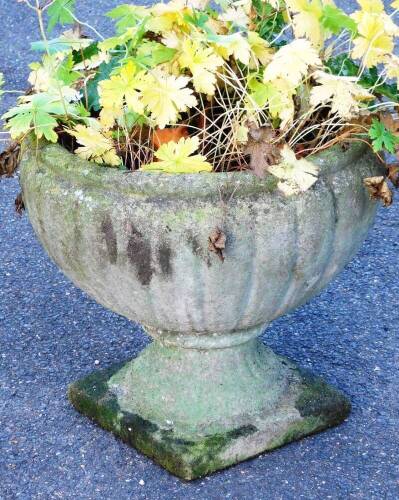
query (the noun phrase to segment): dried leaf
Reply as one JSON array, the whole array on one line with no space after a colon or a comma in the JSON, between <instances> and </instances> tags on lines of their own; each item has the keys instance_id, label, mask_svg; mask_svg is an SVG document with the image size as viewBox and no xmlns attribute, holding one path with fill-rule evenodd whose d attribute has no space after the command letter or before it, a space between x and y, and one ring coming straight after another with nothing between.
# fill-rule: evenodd
<instances>
[{"instance_id":1,"label":"dried leaf","mask_svg":"<svg viewBox=\"0 0 399 500\"><path fill-rule=\"evenodd\" d=\"M279 179L278 188L287 196L302 193L306 191L317 181L318 177L319 169L316 165L304 158L298 159L296 156L294 151L286 144L281 151L281 159L279 163L269 167L269 172Z\"/></svg>"},{"instance_id":2,"label":"dried leaf","mask_svg":"<svg viewBox=\"0 0 399 500\"><path fill-rule=\"evenodd\" d=\"M250 167L254 174L261 178L264 176L269 166L277 163L280 157L280 149L278 143L276 143L276 133L271 127L262 127L258 128L254 124L250 124L248 133L249 139L244 150L244 154L250 155Z\"/></svg>"},{"instance_id":3,"label":"dried leaf","mask_svg":"<svg viewBox=\"0 0 399 500\"><path fill-rule=\"evenodd\" d=\"M152 139L155 150L157 150L164 144L172 141L178 143L181 138L187 138L189 135L187 126L182 125L182 126L160 129L155 129L153 135Z\"/></svg>"},{"instance_id":4,"label":"dried leaf","mask_svg":"<svg viewBox=\"0 0 399 500\"><path fill-rule=\"evenodd\" d=\"M20 149L20 144L15 141L10 144L8 148L3 151L0 155L0 176L5 175L8 177L11 177L18 167L19 163Z\"/></svg>"},{"instance_id":5,"label":"dried leaf","mask_svg":"<svg viewBox=\"0 0 399 500\"><path fill-rule=\"evenodd\" d=\"M367 188L369 192L371 199L380 200L386 208L391 205L393 200L393 195L384 176L378 176L374 177L364 178L364 184Z\"/></svg>"},{"instance_id":6,"label":"dried leaf","mask_svg":"<svg viewBox=\"0 0 399 500\"><path fill-rule=\"evenodd\" d=\"M23 200L22 193L19 193L16 198L15 201L15 209L18 214L18 215L22 216L23 212L25 209L24 201Z\"/></svg>"},{"instance_id":7,"label":"dried leaf","mask_svg":"<svg viewBox=\"0 0 399 500\"><path fill-rule=\"evenodd\" d=\"M216 253L222 262L224 262L224 256L223 251L225 248L226 240L226 236L224 232L220 228L216 227L211 233L209 237L209 243L208 245L209 251Z\"/></svg>"},{"instance_id":8,"label":"dried leaf","mask_svg":"<svg viewBox=\"0 0 399 500\"><path fill-rule=\"evenodd\" d=\"M395 188L399 188L399 164L395 162L395 164L388 165L388 173L387 178L391 181Z\"/></svg>"},{"instance_id":9,"label":"dried leaf","mask_svg":"<svg viewBox=\"0 0 399 500\"><path fill-rule=\"evenodd\" d=\"M385 128L394 134L398 134L399 132L399 119L390 113L384 112L386 113L380 113L379 118L380 122L384 123Z\"/></svg>"}]
</instances>

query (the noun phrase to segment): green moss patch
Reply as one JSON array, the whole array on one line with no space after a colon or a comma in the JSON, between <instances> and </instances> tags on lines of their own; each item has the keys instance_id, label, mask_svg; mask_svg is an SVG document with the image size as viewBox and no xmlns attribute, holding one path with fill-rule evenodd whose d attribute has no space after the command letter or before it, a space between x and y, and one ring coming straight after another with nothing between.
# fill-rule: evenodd
<instances>
[{"instance_id":1,"label":"green moss patch","mask_svg":"<svg viewBox=\"0 0 399 500\"><path fill-rule=\"evenodd\" d=\"M290 442L315 433L343 421L350 409L350 404L342 394L318 378L306 372L300 371L301 383L297 387L298 396L294 407L299 411L298 420L292 420L292 411L287 412L288 417L286 425L281 426L281 413L275 430L263 431L254 422L259 422L259 418L246 417L247 424L208 435L201 433L193 436L180 433L177 428L167 429L136 414L124 411L120 407L116 397L108 386L108 380L123 367L123 362L106 370L97 371L70 386L68 392L69 398L75 408L105 429L111 431L124 441L137 449L180 478L192 480L228 466L255 455L284 445ZM268 426L273 419L273 415L268 415Z\"/></svg>"}]
</instances>

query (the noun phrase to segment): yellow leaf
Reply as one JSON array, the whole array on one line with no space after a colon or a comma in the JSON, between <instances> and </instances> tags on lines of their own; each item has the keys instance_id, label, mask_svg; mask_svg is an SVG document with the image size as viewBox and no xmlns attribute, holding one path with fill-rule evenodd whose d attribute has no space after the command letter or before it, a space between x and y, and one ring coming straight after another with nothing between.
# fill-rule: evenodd
<instances>
[{"instance_id":1,"label":"yellow leaf","mask_svg":"<svg viewBox=\"0 0 399 500\"><path fill-rule=\"evenodd\" d=\"M358 114L360 110L360 106L361 101L371 100L375 97L362 87L356 83L357 79L350 77L332 75L318 70L315 76L316 81L321 85L313 87L311 91L310 100L311 105L315 107L321 105L330 105L332 113L337 113L340 118L349 119Z\"/></svg>"},{"instance_id":2,"label":"yellow leaf","mask_svg":"<svg viewBox=\"0 0 399 500\"><path fill-rule=\"evenodd\" d=\"M279 179L278 187L286 196L290 196L296 194L307 191L317 180L319 171L318 167L306 159L297 159L293 149L292 151L288 145L285 145L281 152L281 160L279 164L268 167L269 172Z\"/></svg>"},{"instance_id":3,"label":"yellow leaf","mask_svg":"<svg viewBox=\"0 0 399 500\"><path fill-rule=\"evenodd\" d=\"M298 39L280 48L273 56L271 61L264 71L264 82L280 79L284 80L291 84L293 90L302 82L303 78L307 75L309 67L321 65L321 61L316 50L314 49L309 41L304 39Z\"/></svg>"},{"instance_id":4,"label":"yellow leaf","mask_svg":"<svg viewBox=\"0 0 399 500\"><path fill-rule=\"evenodd\" d=\"M238 145L246 144L248 141L249 135L248 137L249 131L249 129L246 123L238 120L235 120L232 125L232 132L234 137L233 142L233 144Z\"/></svg>"},{"instance_id":5,"label":"yellow leaf","mask_svg":"<svg viewBox=\"0 0 399 500\"><path fill-rule=\"evenodd\" d=\"M270 62L273 55L274 51L265 40L260 37L258 33L253 31L248 31L248 40L252 54L250 65L251 69L256 69L259 65L259 63L265 67Z\"/></svg>"},{"instance_id":6,"label":"yellow leaf","mask_svg":"<svg viewBox=\"0 0 399 500\"><path fill-rule=\"evenodd\" d=\"M296 38L305 37L310 40L315 47L320 47L324 39L324 32L321 24L321 20L323 13L323 4L321 0L287 0L287 4L294 13L293 20L293 27Z\"/></svg>"},{"instance_id":7,"label":"yellow leaf","mask_svg":"<svg viewBox=\"0 0 399 500\"><path fill-rule=\"evenodd\" d=\"M250 61L251 49L247 39L237 32L232 35L228 35L228 40L223 45L215 44L215 51L225 59L227 60L231 55L238 61L245 65L248 65Z\"/></svg>"},{"instance_id":8,"label":"yellow leaf","mask_svg":"<svg viewBox=\"0 0 399 500\"><path fill-rule=\"evenodd\" d=\"M384 12L384 5L382 1L383 0L357 0L360 7L363 12L366 12L374 14L379 14Z\"/></svg>"},{"instance_id":9,"label":"yellow leaf","mask_svg":"<svg viewBox=\"0 0 399 500\"><path fill-rule=\"evenodd\" d=\"M141 96L138 90L140 85L142 74L138 72L133 62L129 61L119 72L119 74L111 76L109 80L104 80L99 83L99 87L100 103L102 107L100 118L102 125L106 128L111 128L116 120L120 119L124 113L125 105L129 111L133 111L139 114L144 114L144 106L141 100Z\"/></svg>"},{"instance_id":10,"label":"yellow leaf","mask_svg":"<svg viewBox=\"0 0 399 500\"><path fill-rule=\"evenodd\" d=\"M391 7L396 10L398 10L399 8L399 0L395 0L391 3Z\"/></svg>"},{"instance_id":11,"label":"yellow leaf","mask_svg":"<svg viewBox=\"0 0 399 500\"><path fill-rule=\"evenodd\" d=\"M193 77L193 82L195 90L209 95L213 95L215 91L216 78L215 74L218 68L222 66L224 62L222 58L216 54L212 48L205 48L200 45L200 43L186 39L182 44L182 52L179 58L179 63L182 68L187 68L190 70Z\"/></svg>"},{"instance_id":12,"label":"yellow leaf","mask_svg":"<svg viewBox=\"0 0 399 500\"><path fill-rule=\"evenodd\" d=\"M270 83L276 92L269 100L269 108L273 117L274 113L281 121L280 126L282 130L293 122L295 111L295 107L293 99L293 95L294 93L290 84L285 79L278 79Z\"/></svg>"},{"instance_id":13,"label":"yellow leaf","mask_svg":"<svg viewBox=\"0 0 399 500\"><path fill-rule=\"evenodd\" d=\"M175 173L173 174L185 173L212 172L212 166L203 155L192 155L198 149L199 143L198 137L190 137L188 138L181 138L177 143L172 141L165 143L155 152L155 157L160 160L143 166L140 170L149 171L161 171L167 173Z\"/></svg>"},{"instance_id":14,"label":"yellow leaf","mask_svg":"<svg viewBox=\"0 0 399 500\"><path fill-rule=\"evenodd\" d=\"M389 31L386 30L385 17L381 15L377 15L365 12L361 17L358 26L358 30L359 36L353 40L352 58L357 59L362 59L366 67L370 68L384 61L385 56L392 53L394 46L393 37L391 33L393 28L390 24L388 27Z\"/></svg>"},{"instance_id":15,"label":"yellow leaf","mask_svg":"<svg viewBox=\"0 0 399 500\"><path fill-rule=\"evenodd\" d=\"M99 129L98 130L93 127L88 127L77 124L73 130L68 130L69 134L75 137L81 146L76 149L76 154L85 159L101 164L105 164L113 166L117 166L121 164L121 158L117 155L111 138L107 136Z\"/></svg>"},{"instance_id":16,"label":"yellow leaf","mask_svg":"<svg viewBox=\"0 0 399 500\"><path fill-rule=\"evenodd\" d=\"M141 101L145 108L150 113L155 125L162 129L167 125L174 123L178 120L180 112L184 112L197 105L197 101L193 93L192 89L186 87L190 80L188 77L168 75L159 71L154 71L144 76L140 84L141 94Z\"/></svg>"},{"instance_id":17,"label":"yellow leaf","mask_svg":"<svg viewBox=\"0 0 399 500\"><path fill-rule=\"evenodd\" d=\"M394 55L391 55L386 59L385 64L385 68L386 74L388 78L396 79L397 81L397 87L399 91L399 57Z\"/></svg>"},{"instance_id":18,"label":"yellow leaf","mask_svg":"<svg viewBox=\"0 0 399 500\"><path fill-rule=\"evenodd\" d=\"M256 122L260 110L267 109L272 118L276 118L281 119L280 128L285 129L287 125L291 124L294 118L295 108L293 100L294 91L291 84L285 80L281 79L277 79L271 82L257 82L253 93L249 94L245 104L247 114Z\"/></svg>"},{"instance_id":19,"label":"yellow leaf","mask_svg":"<svg viewBox=\"0 0 399 500\"><path fill-rule=\"evenodd\" d=\"M173 0L166 3L156 3L150 10L152 17L147 21L146 26L147 29L156 33L164 33L172 30L174 26L178 26L182 27L186 25L183 15L192 13L191 9L188 8L186 0Z\"/></svg>"}]
</instances>

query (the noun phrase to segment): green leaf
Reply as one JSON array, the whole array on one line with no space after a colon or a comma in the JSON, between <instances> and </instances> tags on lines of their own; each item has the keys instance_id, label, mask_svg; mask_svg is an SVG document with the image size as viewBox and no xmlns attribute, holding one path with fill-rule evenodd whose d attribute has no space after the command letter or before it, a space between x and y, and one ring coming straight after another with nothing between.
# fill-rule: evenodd
<instances>
[{"instance_id":1,"label":"green leaf","mask_svg":"<svg viewBox=\"0 0 399 500\"><path fill-rule=\"evenodd\" d=\"M57 80L63 83L64 85L69 86L81 77L81 74L78 72L73 70L74 60L72 54L70 54L67 59L62 62L59 66L57 70L56 75Z\"/></svg>"},{"instance_id":2,"label":"green leaf","mask_svg":"<svg viewBox=\"0 0 399 500\"><path fill-rule=\"evenodd\" d=\"M11 109L3 115L2 119L6 120L6 126L10 131L12 137L16 138L33 131L38 139L43 137L52 142L56 142L58 137L54 129L58 126L57 117L65 116L65 109L63 104L52 95L47 93L40 93L31 96L29 102L23 102ZM65 103L66 111L71 113L75 109L73 105Z\"/></svg>"},{"instance_id":3,"label":"green leaf","mask_svg":"<svg viewBox=\"0 0 399 500\"><path fill-rule=\"evenodd\" d=\"M32 129L32 112L27 112L25 113L19 113L9 119L5 127L11 130L12 137L17 138L24 134L29 133ZM5 115L1 118L5 119Z\"/></svg>"},{"instance_id":4,"label":"green leaf","mask_svg":"<svg viewBox=\"0 0 399 500\"><path fill-rule=\"evenodd\" d=\"M373 119L372 124L369 130L369 136L372 140L372 145L375 152L379 152L385 150L394 155L396 151L396 147L399 143L399 137L394 135L391 131L387 129L383 123L376 119Z\"/></svg>"},{"instance_id":5,"label":"green leaf","mask_svg":"<svg viewBox=\"0 0 399 500\"><path fill-rule=\"evenodd\" d=\"M71 44L66 41L59 38L57 38L50 40L46 41L38 40L40 41L31 42L31 49L34 51L43 52L47 52L47 51L51 54L68 51L71 49Z\"/></svg>"},{"instance_id":6,"label":"green leaf","mask_svg":"<svg viewBox=\"0 0 399 500\"><path fill-rule=\"evenodd\" d=\"M146 8L141 6L126 4L122 4L113 9L106 14L109 17L113 19L117 19L116 25L116 29L117 33L121 34L129 28L134 27L140 22L147 16L148 16L148 12Z\"/></svg>"},{"instance_id":7,"label":"green leaf","mask_svg":"<svg viewBox=\"0 0 399 500\"><path fill-rule=\"evenodd\" d=\"M123 117L117 121L120 128L119 128L112 133L113 138L116 139L122 135L123 135L125 130L130 131L136 126L141 127L147 123L147 120L145 116L136 113L131 111L127 111L129 112L124 113Z\"/></svg>"},{"instance_id":8,"label":"green leaf","mask_svg":"<svg viewBox=\"0 0 399 500\"><path fill-rule=\"evenodd\" d=\"M73 54L73 58L74 64L78 64L82 62L83 60L87 60L91 58L99 53L98 42L93 42L87 47L81 49L74 50L72 54Z\"/></svg>"},{"instance_id":9,"label":"green leaf","mask_svg":"<svg viewBox=\"0 0 399 500\"><path fill-rule=\"evenodd\" d=\"M183 18L185 22L189 23L198 28L203 29L206 31L208 29L207 24L209 20L209 16L204 12L200 11L193 11L191 15L187 14L184 14Z\"/></svg>"},{"instance_id":10,"label":"green leaf","mask_svg":"<svg viewBox=\"0 0 399 500\"><path fill-rule=\"evenodd\" d=\"M254 31L258 32L261 37L270 43L282 30L286 23L284 19L283 10L278 11L269 3L262 0L252 0L252 4L257 15L253 21L257 27ZM281 40L275 45L283 45L287 42Z\"/></svg>"},{"instance_id":11,"label":"green leaf","mask_svg":"<svg viewBox=\"0 0 399 500\"><path fill-rule=\"evenodd\" d=\"M32 113L33 118L33 122L35 134L39 139L44 136L48 141L53 142L57 142L58 138L57 134L54 130L57 126L57 120L45 111L38 109Z\"/></svg>"},{"instance_id":12,"label":"green leaf","mask_svg":"<svg viewBox=\"0 0 399 500\"><path fill-rule=\"evenodd\" d=\"M269 99L270 93L269 86L266 84L258 81L254 79L251 79L248 85L251 91L250 96L260 108L265 107Z\"/></svg>"},{"instance_id":13,"label":"green leaf","mask_svg":"<svg viewBox=\"0 0 399 500\"><path fill-rule=\"evenodd\" d=\"M326 63L326 65L334 75L345 76L351 76L349 77L358 76L360 68L356 63L354 63L352 59L348 58L347 54L343 54L330 58Z\"/></svg>"},{"instance_id":14,"label":"green leaf","mask_svg":"<svg viewBox=\"0 0 399 500\"><path fill-rule=\"evenodd\" d=\"M88 108L98 112L101 108L99 100L98 85L101 81L109 79L110 76L113 70L120 64L120 60L117 58L112 58L110 62L106 63L104 61L99 67L95 77L88 81L86 88L88 100Z\"/></svg>"},{"instance_id":15,"label":"green leaf","mask_svg":"<svg viewBox=\"0 0 399 500\"><path fill-rule=\"evenodd\" d=\"M357 31L357 25L355 21L347 15L346 15L344 11L334 6L330 5L326 5L323 10L321 21L322 26L328 30L332 33L338 35L341 31L345 29L349 31L353 35L355 35Z\"/></svg>"},{"instance_id":16,"label":"green leaf","mask_svg":"<svg viewBox=\"0 0 399 500\"><path fill-rule=\"evenodd\" d=\"M158 65L169 61L173 58L176 53L176 49L169 48L160 43L153 41L149 41L143 43L138 47L136 55L134 59L140 66L144 66L148 68L152 68Z\"/></svg>"},{"instance_id":17,"label":"green leaf","mask_svg":"<svg viewBox=\"0 0 399 500\"><path fill-rule=\"evenodd\" d=\"M67 24L74 24L74 19L73 14L76 2L76 0L55 0L50 6L47 11L48 17L48 31L51 32L58 23L63 26Z\"/></svg>"}]
</instances>

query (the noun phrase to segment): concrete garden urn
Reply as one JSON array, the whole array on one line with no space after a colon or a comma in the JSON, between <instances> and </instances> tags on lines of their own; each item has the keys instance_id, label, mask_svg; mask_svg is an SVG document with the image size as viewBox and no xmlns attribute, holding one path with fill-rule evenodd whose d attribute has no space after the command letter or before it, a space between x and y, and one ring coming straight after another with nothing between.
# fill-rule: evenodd
<instances>
[{"instance_id":1,"label":"concrete garden urn","mask_svg":"<svg viewBox=\"0 0 399 500\"><path fill-rule=\"evenodd\" d=\"M88 163L59 146L45 144L26 152L21 168L23 197L33 228L52 259L75 284L107 308L141 324L154 340L137 358L95 373L69 386L69 397L74 407L181 478L196 478L342 422L351 410L345 395L266 347L259 338L268 323L309 300L343 269L356 253L373 221L376 207L363 185L363 178L379 174L380 168L368 147L357 143L346 150L332 149L312 158L320 167L320 178L308 192L288 198L279 193L271 176L261 180L247 172L177 175L138 172L129 173ZM210 240L211 234L226 238L224 249L214 252Z\"/></svg>"}]
</instances>

